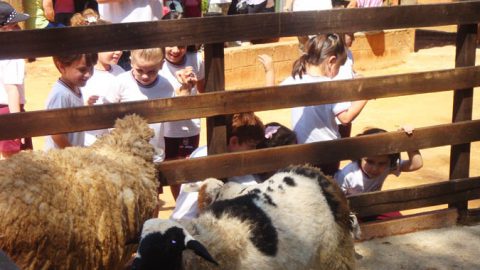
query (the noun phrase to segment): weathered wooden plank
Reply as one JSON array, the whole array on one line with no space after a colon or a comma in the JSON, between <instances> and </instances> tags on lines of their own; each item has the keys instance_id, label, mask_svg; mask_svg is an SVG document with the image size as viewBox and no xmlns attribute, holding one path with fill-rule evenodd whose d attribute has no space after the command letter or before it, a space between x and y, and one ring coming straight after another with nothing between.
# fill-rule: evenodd
<instances>
[{"instance_id":1,"label":"weathered wooden plank","mask_svg":"<svg viewBox=\"0 0 480 270\"><path fill-rule=\"evenodd\" d=\"M455 67L475 66L477 39L477 24L469 24L467 25L459 25L457 30L456 51L456 58ZM468 177L470 165L470 143L458 145L452 145L450 153L450 179L452 179ZM463 121L472 119L473 99L473 88L469 87L470 88L457 89L454 93L453 109L452 118L452 122ZM460 218L463 221L467 215L468 201L464 201L449 205L452 207L456 207L459 212Z\"/></svg>"},{"instance_id":2,"label":"weathered wooden plank","mask_svg":"<svg viewBox=\"0 0 480 270\"><path fill-rule=\"evenodd\" d=\"M18 32L0 32L0 59L34 57L54 55L60 52L68 54L83 52L112 51L118 49L127 49L170 46L182 43L187 44L215 43L227 41L244 40L334 32L350 32L374 30L459 24L470 24L480 21L480 2L462 2L455 3L352 9L336 9L325 11L317 11L286 13L276 13L198 18L170 21L149 22L68 28L33 30Z\"/></svg>"},{"instance_id":3,"label":"weathered wooden plank","mask_svg":"<svg viewBox=\"0 0 480 270\"><path fill-rule=\"evenodd\" d=\"M382 221L377 221L361 224L362 236L362 241L374 238L384 237L393 235L402 234L423 230L450 227L456 225L458 214L456 209L446 209L444 210L440 210L424 213L417 214L400 218Z\"/></svg>"},{"instance_id":4,"label":"weathered wooden plank","mask_svg":"<svg viewBox=\"0 0 480 270\"><path fill-rule=\"evenodd\" d=\"M441 204L454 203L461 201L466 201L480 198L480 177L459 179L437 183L429 184L406 188L361 194L349 197L349 201L353 212L362 217L402 210L412 209Z\"/></svg>"},{"instance_id":5,"label":"weathered wooden plank","mask_svg":"<svg viewBox=\"0 0 480 270\"><path fill-rule=\"evenodd\" d=\"M210 92L214 92L225 91L224 47L224 43L216 43L214 44L209 44L205 45L205 56L206 78L206 89ZM224 153L226 152L227 141L226 140L227 135L226 128L225 116L220 115L218 116L214 116L207 118L207 138L208 152L213 154Z\"/></svg>"},{"instance_id":6,"label":"weathered wooden plank","mask_svg":"<svg viewBox=\"0 0 480 270\"><path fill-rule=\"evenodd\" d=\"M157 167L162 177L169 180L169 184L176 184L188 181L193 181L210 177L223 178L231 176L272 171L285 167L291 164L302 164L306 163L317 164L326 163L338 160L357 159L364 156L393 153L397 152L456 144L480 140L480 119L466 122L417 128L412 136L408 136L403 132L394 132L322 142L299 145L286 146L259 150L224 154L186 160L171 161L161 163Z\"/></svg>"},{"instance_id":7,"label":"weathered wooden plank","mask_svg":"<svg viewBox=\"0 0 480 270\"><path fill-rule=\"evenodd\" d=\"M373 77L351 80L327 82L232 91L223 91L219 93L210 93L194 96L103 105L65 109L2 115L0 117L0 139L36 136L85 130L92 130L112 127L115 119L128 114L137 113L151 122L158 122L215 116L248 111L260 111L301 106L305 106L363 99L383 98L415 94L420 94L479 86L480 82L480 66L474 67L388 76ZM15 129L8 129L7 126L15 126Z\"/></svg>"}]
</instances>

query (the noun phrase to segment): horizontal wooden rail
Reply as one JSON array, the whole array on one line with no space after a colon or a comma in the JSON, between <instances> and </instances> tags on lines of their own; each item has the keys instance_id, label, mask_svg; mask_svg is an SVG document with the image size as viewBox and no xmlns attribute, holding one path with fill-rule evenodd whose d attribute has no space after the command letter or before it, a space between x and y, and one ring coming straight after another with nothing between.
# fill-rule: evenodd
<instances>
[{"instance_id":1,"label":"horizontal wooden rail","mask_svg":"<svg viewBox=\"0 0 480 270\"><path fill-rule=\"evenodd\" d=\"M480 22L480 2L476 1L472 2L463 2L457 3L422 5L411 5L388 7L353 9L336 9L325 11L318 11L287 13L278 13L198 18L171 21L147 22L66 28L5 32L0 33L0 59L4 59L48 56L61 53L68 54L83 52L111 51L118 49L130 49L188 44L213 43L228 41L244 40L334 32L350 32L389 29L475 23Z\"/></svg>"},{"instance_id":2,"label":"horizontal wooden rail","mask_svg":"<svg viewBox=\"0 0 480 270\"><path fill-rule=\"evenodd\" d=\"M480 177L472 177L474 178L459 179L441 182L440 183L428 184L407 188L367 193L357 195L349 197L350 205L353 212L362 217L385 213L395 211L419 208L436 205L452 203L480 198Z\"/></svg>"},{"instance_id":3,"label":"horizontal wooden rail","mask_svg":"<svg viewBox=\"0 0 480 270\"><path fill-rule=\"evenodd\" d=\"M403 132L392 132L359 137L355 137L323 142L279 147L245 152L223 154L185 160L179 160L164 162L157 165L162 179L170 184L177 184L212 177L221 178L276 170L292 164L302 164L306 163L319 164L338 160L357 159L365 156L394 153L404 151L465 143L480 140L480 120L476 120L421 128L416 129L412 136L408 136Z\"/></svg>"},{"instance_id":4,"label":"horizontal wooden rail","mask_svg":"<svg viewBox=\"0 0 480 270\"><path fill-rule=\"evenodd\" d=\"M115 119L134 113L139 114L150 122L160 122L220 115L250 111L260 111L301 106L332 103L343 101L392 97L405 95L429 93L454 89L463 89L480 85L480 66L472 67L388 76L373 77L350 80L252 89L248 90L227 91L184 97L93 106L2 115L0 117L0 139L27 137L112 127ZM6 128L15 125L15 129Z\"/></svg>"}]
</instances>

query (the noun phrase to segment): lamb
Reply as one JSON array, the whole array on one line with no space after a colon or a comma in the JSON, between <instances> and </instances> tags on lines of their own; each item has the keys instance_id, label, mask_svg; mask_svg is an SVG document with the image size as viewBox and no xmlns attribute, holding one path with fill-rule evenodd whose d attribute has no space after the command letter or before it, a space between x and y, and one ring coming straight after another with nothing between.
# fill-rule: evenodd
<instances>
[{"instance_id":1,"label":"lamb","mask_svg":"<svg viewBox=\"0 0 480 270\"><path fill-rule=\"evenodd\" d=\"M129 242L137 241L144 221L151 217L158 202L156 194L157 183L155 167L152 161L154 150L148 141L154 135L145 120L135 114L116 121L115 128L111 133L101 138L89 148L70 147L63 150L37 151L20 153L7 160L0 161L0 248L22 269L120 269L135 250L125 244Z\"/></svg>"},{"instance_id":2,"label":"lamb","mask_svg":"<svg viewBox=\"0 0 480 270\"><path fill-rule=\"evenodd\" d=\"M348 204L344 195L331 178L324 176L319 169L308 166L292 166L278 172L263 183L246 187L238 197L222 200L216 200L195 219L178 221L155 219L148 220L144 225L138 250L132 268L137 270L162 269L306 269L353 269L355 263Z\"/></svg>"}]
</instances>

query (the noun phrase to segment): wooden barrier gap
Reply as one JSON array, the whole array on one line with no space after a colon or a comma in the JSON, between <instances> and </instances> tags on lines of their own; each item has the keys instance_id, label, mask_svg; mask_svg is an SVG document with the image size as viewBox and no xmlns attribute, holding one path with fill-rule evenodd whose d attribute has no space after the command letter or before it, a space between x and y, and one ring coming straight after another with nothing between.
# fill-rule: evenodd
<instances>
[{"instance_id":1,"label":"wooden barrier gap","mask_svg":"<svg viewBox=\"0 0 480 270\"><path fill-rule=\"evenodd\" d=\"M413 187L367 193L351 196L349 198L350 206L353 212L362 217L375 215L395 211L419 208L424 207L443 204L454 203L461 201L466 201L480 198L480 177L458 179L437 183L421 185Z\"/></svg>"},{"instance_id":2,"label":"wooden barrier gap","mask_svg":"<svg viewBox=\"0 0 480 270\"><path fill-rule=\"evenodd\" d=\"M87 130L93 130L112 127L115 119L134 113L139 114L150 122L160 122L213 116L250 111L261 111L291 107L333 103L337 102L364 99L385 98L405 95L420 94L479 86L480 82L480 66L473 67L388 76L362 78L353 80L337 81L253 89L249 90L225 91L192 96L164 99L72 108L11 114L0 115L0 139L28 137ZM15 126L15 129L7 129L8 126ZM271 100L272 95L277 98Z\"/></svg>"},{"instance_id":3,"label":"wooden barrier gap","mask_svg":"<svg viewBox=\"0 0 480 270\"><path fill-rule=\"evenodd\" d=\"M387 154L412 150L429 148L447 145L453 145L480 140L480 120L468 121L421 128L416 129L412 136L407 136L404 132L398 131L359 137L355 137L307 144L286 146L266 149L224 154L185 160L177 160L160 163L156 166L164 183L166 178L169 184L176 184L205 179L209 177L221 178L276 170L292 164L302 164L307 163L318 164L341 160L354 160L365 156Z\"/></svg>"},{"instance_id":4,"label":"wooden barrier gap","mask_svg":"<svg viewBox=\"0 0 480 270\"><path fill-rule=\"evenodd\" d=\"M23 58L55 55L59 53L68 54L89 52L110 51L121 49L135 49L151 47L161 47L182 44L218 43L228 41L281 37L333 32L351 32L390 29L476 23L480 21L480 1L465 2L424 5L404 5L400 6L354 9L334 9L326 11L317 11L286 13L277 13L197 18L169 21L146 22L65 28L4 32L0 33L0 59Z\"/></svg>"}]
</instances>

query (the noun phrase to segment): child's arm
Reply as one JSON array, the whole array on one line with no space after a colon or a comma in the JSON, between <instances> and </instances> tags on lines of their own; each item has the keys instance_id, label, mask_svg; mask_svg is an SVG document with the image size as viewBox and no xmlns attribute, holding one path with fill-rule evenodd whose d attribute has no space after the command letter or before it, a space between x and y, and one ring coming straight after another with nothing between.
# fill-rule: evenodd
<instances>
[{"instance_id":1,"label":"child's arm","mask_svg":"<svg viewBox=\"0 0 480 270\"><path fill-rule=\"evenodd\" d=\"M68 138L66 134L57 134L55 135L51 135L51 137L55 144L61 149L71 146L70 141L69 143Z\"/></svg>"},{"instance_id":2,"label":"child's arm","mask_svg":"<svg viewBox=\"0 0 480 270\"><path fill-rule=\"evenodd\" d=\"M275 82L275 78L273 62L272 57L266 54L262 54L258 56L258 60L260 61L263 66L265 71L266 85L267 86L274 86Z\"/></svg>"},{"instance_id":3,"label":"child's arm","mask_svg":"<svg viewBox=\"0 0 480 270\"><path fill-rule=\"evenodd\" d=\"M337 115L338 120L343 124L347 124L352 122L359 114L365 106L367 102L367 100L360 100L358 101L354 101L348 109L342 112Z\"/></svg>"},{"instance_id":4,"label":"child's arm","mask_svg":"<svg viewBox=\"0 0 480 270\"><path fill-rule=\"evenodd\" d=\"M46 17L48 21L53 22L55 21L55 14L53 5L53 1L51 0L43 0L42 5L44 11L45 17Z\"/></svg>"},{"instance_id":5,"label":"child's arm","mask_svg":"<svg viewBox=\"0 0 480 270\"><path fill-rule=\"evenodd\" d=\"M15 113L20 112L20 91L18 86L16 85L11 84L7 84L6 83L5 88L8 98L8 104L9 112L11 113Z\"/></svg>"},{"instance_id":6,"label":"child's arm","mask_svg":"<svg viewBox=\"0 0 480 270\"><path fill-rule=\"evenodd\" d=\"M408 172L415 171L419 169L423 166L423 159L419 150L414 150L412 151L408 151L407 154L409 158L408 161L405 161L401 163L400 171L404 172ZM409 136L413 134L414 127L410 126L411 125L406 125L399 129L402 130Z\"/></svg>"}]
</instances>

